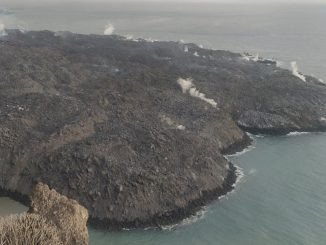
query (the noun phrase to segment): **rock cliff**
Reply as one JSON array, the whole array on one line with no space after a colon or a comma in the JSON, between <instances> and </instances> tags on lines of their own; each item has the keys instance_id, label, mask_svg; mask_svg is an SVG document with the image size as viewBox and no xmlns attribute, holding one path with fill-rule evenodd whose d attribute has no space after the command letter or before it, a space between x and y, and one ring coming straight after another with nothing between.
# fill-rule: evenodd
<instances>
[{"instance_id":1,"label":"rock cliff","mask_svg":"<svg viewBox=\"0 0 326 245\"><path fill-rule=\"evenodd\" d=\"M33 192L32 197L31 207L29 212L23 214L0 218L0 244L5 245L35 244L42 245L88 245L88 232L87 227L88 213L86 209L73 200L69 199L53 190L50 190L48 186L43 184L38 184Z\"/></svg>"},{"instance_id":2,"label":"rock cliff","mask_svg":"<svg viewBox=\"0 0 326 245\"><path fill-rule=\"evenodd\" d=\"M85 208L78 204L78 202L61 195L54 190L50 190L48 186L40 183L35 188L32 195L31 200L31 207L29 212L40 216L49 224L57 228L58 232L58 236L63 244L72 245L84 245L88 244L88 233L87 226L88 216L88 212Z\"/></svg>"}]
</instances>

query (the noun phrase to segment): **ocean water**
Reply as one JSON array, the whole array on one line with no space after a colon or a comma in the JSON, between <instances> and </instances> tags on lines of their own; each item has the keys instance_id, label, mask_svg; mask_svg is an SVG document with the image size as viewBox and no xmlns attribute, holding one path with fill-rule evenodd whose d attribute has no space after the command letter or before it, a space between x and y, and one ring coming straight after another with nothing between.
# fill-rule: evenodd
<instances>
[{"instance_id":1,"label":"ocean water","mask_svg":"<svg viewBox=\"0 0 326 245\"><path fill-rule=\"evenodd\" d=\"M242 176L234 192L204 208L197 216L186 220L181 224L166 230L140 230L116 232L108 232L90 229L90 244L95 245L135 245L139 244L146 245L172 244L185 245L229 245L241 244L250 245L255 244L278 245L326 245L326 156L325 152L326 140L326 133L313 134L294 134L282 137L257 137L254 149L244 154L228 158L242 170ZM289 68L291 60L297 62L302 73L314 75L326 82L326 5L229 5L207 4L85 4L44 5L38 4L28 5L8 3L5 7L13 12L6 15L0 14L0 23L4 23L9 28L19 28L31 30L47 29L56 31L67 30L86 34L90 33L103 34L105 27L108 23L112 24L117 34L153 39L194 42L208 48L232 50L238 52L248 52L279 60L281 65Z\"/></svg>"},{"instance_id":2,"label":"ocean water","mask_svg":"<svg viewBox=\"0 0 326 245\"><path fill-rule=\"evenodd\" d=\"M5 197L0 197L0 217L7 216L13 214L27 212L28 208L18 202L14 201L9 198Z\"/></svg>"}]
</instances>

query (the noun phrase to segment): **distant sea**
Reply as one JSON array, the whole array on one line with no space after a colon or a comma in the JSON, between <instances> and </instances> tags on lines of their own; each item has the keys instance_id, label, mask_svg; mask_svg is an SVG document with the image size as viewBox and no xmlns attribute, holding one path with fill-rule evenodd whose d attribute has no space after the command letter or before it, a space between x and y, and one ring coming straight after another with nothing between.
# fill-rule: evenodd
<instances>
[{"instance_id":1,"label":"distant sea","mask_svg":"<svg viewBox=\"0 0 326 245\"><path fill-rule=\"evenodd\" d=\"M255 146L248 153L229 157L231 161L239 167L239 181L234 192L204 208L198 215L186 220L179 225L168 227L164 230L140 230L116 232L108 232L90 229L90 240L92 245L165 245L254 245L258 244L271 245L326 245L326 133L294 134L289 136L277 137L255 137ZM151 40L170 40L196 43L206 48L229 50L242 53L247 52L267 58L275 58L284 68L289 68L292 61L296 61L302 72L326 81L326 5L229 5L207 4L141 4L129 3L101 4L21 5L1 6L0 2L0 7L8 10L0 12L0 21L10 28L18 28L30 30L40 30L47 29L55 31L69 30L73 32L103 34L106 26L110 26L114 33L135 38L143 38ZM8 201L0 198L0 206Z\"/></svg>"}]
</instances>

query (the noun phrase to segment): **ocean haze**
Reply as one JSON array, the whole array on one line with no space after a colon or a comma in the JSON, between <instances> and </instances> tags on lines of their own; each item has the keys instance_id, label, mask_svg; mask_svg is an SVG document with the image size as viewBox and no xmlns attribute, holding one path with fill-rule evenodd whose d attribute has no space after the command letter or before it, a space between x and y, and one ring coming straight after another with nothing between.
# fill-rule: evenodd
<instances>
[{"instance_id":1,"label":"ocean haze","mask_svg":"<svg viewBox=\"0 0 326 245\"><path fill-rule=\"evenodd\" d=\"M61 3L59 4L71 2L74 3L83 3L81 2L90 3L100 3L123 2L137 2L158 3L162 2L181 3L235 3L250 4L254 3L263 4L288 3L295 4L304 3L308 4L321 3L325 3L324 1L320 0L43 0L41 4L48 3ZM7 4L9 3L19 5L23 3L19 0L4 0L3 3ZM36 4L40 4L40 0L25 0L23 4L29 4L31 3Z\"/></svg>"},{"instance_id":2,"label":"ocean haze","mask_svg":"<svg viewBox=\"0 0 326 245\"><path fill-rule=\"evenodd\" d=\"M36 8L44 6L60 6L63 8L68 8L85 5L88 6L101 5L122 4L128 9L132 4L150 5L154 4L167 4L180 5L184 6L190 4L194 4L202 6L209 4L218 4L237 5L235 6L244 5L289 5L289 9L293 6L300 5L325 5L326 3L324 0L41 0L43 1L35 0L27 0L23 1L17 0L2 0L0 3L0 8L5 7L28 8L32 7Z\"/></svg>"},{"instance_id":3,"label":"ocean haze","mask_svg":"<svg viewBox=\"0 0 326 245\"><path fill-rule=\"evenodd\" d=\"M199 9L197 4L147 3L133 3L127 4L117 3L85 4L55 5L51 6L34 4L23 7L7 7L16 14L3 18L3 23L9 28L20 28L30 30L38 30L69 31L87 34L103 34L108 24L114 26L114 33L136 38L145 38L163 40L182 40L186 42L193 42L204 45L205 48L222 49L243 52L257 53L268 58L274 58L280 60L280 64L290 69L291 61L297 61L300 71L314 75L326 81L325 67L326 57L319 54L326 53L326 47L322 44L326 43L326 26L319 23L325 23L326 5L308 6L294 5L290 7L282 5L267 6L263 5L254 5L204 4Z\"/></svg>"}]
</instances>

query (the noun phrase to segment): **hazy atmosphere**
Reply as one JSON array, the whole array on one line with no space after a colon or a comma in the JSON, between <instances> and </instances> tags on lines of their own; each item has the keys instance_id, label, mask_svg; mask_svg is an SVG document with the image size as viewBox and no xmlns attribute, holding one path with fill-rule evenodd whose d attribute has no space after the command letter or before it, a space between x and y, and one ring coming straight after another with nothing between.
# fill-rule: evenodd
<instances>
[{"instance_id":1,"label":"hazy atmosphere","mask_svg":"<svg viewBox=\"0 0 326 245\"><path fill-rule=\"evenodd\" d=\"M163 2L180 3L232 3L249 4L253 3L266 4L274 4L278 3L278 4L282 3L287 4L296 4L303 3L307 4L322 3L326 2L322 0L41 0L43 1L35 0L23 0L25 1L17 0L2 0L2 3L7 4L17 4L15 5L23 4L23 5L31 3L43 4L48 3L60 3L62 4L70 2L77 3L104 3L117 2L115 3L124 2L146 2L151 3L160 2L165 3Z\"/></svg>"}]
</instances>

